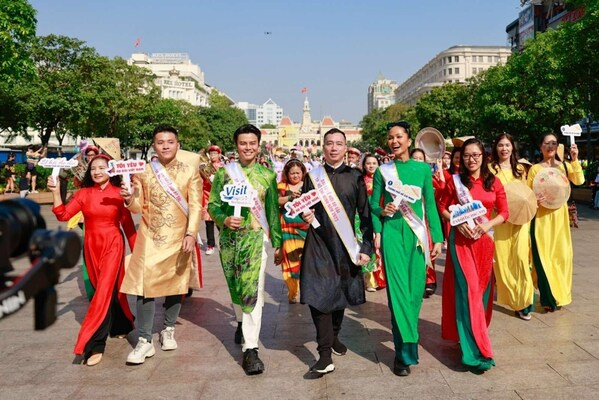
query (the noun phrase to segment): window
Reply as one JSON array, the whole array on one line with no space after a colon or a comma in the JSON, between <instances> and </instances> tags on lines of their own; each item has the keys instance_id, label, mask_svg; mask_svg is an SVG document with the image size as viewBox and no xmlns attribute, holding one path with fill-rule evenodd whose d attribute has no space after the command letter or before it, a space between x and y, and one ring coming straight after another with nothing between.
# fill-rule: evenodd
<instances>
[{"instance_id":1,"label":"window","mask_svg":"<svg viewBox=\"0 0 599 400\"><path fill-rule=\"evenodd\" d=\"M457 66L454 70L455 75L456 74L459 74L459 69Z\"/></svg>"},{"instance_id":2,"label":"window","mask_svg":"<svg viewBox=\"0 0 599 400\"><path fill-rule=\"evenodd\" d=\"M454 60L455 62L459 62L459 56L454 56Z\"/></svg>"},{"instance_id":3,"label":"window","mask_svg":"<svg viewBox=\"0 0 599 400\"><path fill-rule=\"evenodd\" d=\"M452 68L449 68L448 71L448 75L451 75L452 73Z\"/></svg>"},{"instance_id":4,"label":"window","mask_svg":"<svg viewBox=\"0 0 599 400\"><path fill-rule=\"evenodd\" d=\"M478 62L482 63L483 61L484 63L484 59L483 56L478 56Z\"/></svg>"},{"instance_id":5,"label":"window","mask_svg":"<svg viewBox=\"0 0 599 400\"><path fill-rule=\"evenodd\" d=\"M499 56L495 56L494 59L495 59L495 63L499 63L500 61L500 57Z\"/></svg>"},{"instance_id":6,"label":"window","mask_svg":"<svg viewBox=\"0 0 599 400\"><path fill-rule=\"evenodd\" d=\"M445 68L443 71L443 75L446 76L447 75L447 71Z\"/></svg>"}]
</instances>

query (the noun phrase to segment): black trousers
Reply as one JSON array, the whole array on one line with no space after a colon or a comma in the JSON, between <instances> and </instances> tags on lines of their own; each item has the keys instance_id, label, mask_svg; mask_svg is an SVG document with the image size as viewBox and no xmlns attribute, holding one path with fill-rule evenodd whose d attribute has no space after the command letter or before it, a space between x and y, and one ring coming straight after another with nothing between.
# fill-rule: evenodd
<instances>
[{"instance_id":1,"label":"black trousers","mask_svg":"<svg viewBox=\"0 0 599 400\"><path fill-rule=\"evenodd\" d=\"M206 226L207 244L207 245L211 247L215 247L215 238L214 229L215 225L214 221L205 221Z\"/></svg>"},{"instance_id":2,"label":"black trousers","mask_svg":"<svg viewBox=\"0 0 599 400\"><path fill-rule=\"evenodd\" d=\"M309 306L312 317L317 333L317 341L318 345L317 350L321 357L331 357L332 351L331 349L335 339L339 334L344 315L344 309L338 310L328 313L323 313L311 306Z\"/></svg>"},{"instance_id":3,"label":"black trousers","mask_svg":"<svg viewBox=\"0 0 599 400\"><path fill-rule=\"evenodd\" d=\"M85 346L84 358L87 359L94 353L103 353L105 349L107 339L109 335L111 336L126 335L134 329L132 322L127 318L122 309L118 300L118 291L117 284L115 284L111 300L110 306L102 323Z\"/></svg>"}]
</instances>

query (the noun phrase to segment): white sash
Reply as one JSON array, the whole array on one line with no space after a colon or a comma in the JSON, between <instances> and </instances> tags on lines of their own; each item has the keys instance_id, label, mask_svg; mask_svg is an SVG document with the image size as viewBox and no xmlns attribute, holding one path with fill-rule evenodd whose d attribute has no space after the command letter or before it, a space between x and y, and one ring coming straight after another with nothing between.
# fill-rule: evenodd
<instances>
[{"instance_id":1,"label":"white sash","mask_svg":"<svg viewBox=\"0 0 599 400\"><path fill-rule=\"evenodd\" d=\"M462 182L459 174L453 174L452 176L456 190L456 194L461 205L474 201L469 190ZM486 216L481 216L476 218L475 217L475 222L479 224L484 223L489 221ZM486 233L493 239L493 227Z\"/></svg>"},{"instance_id":2,"label":"white sash","mask_svg":"<svg viewBox=\"0 0 599 400\"><path fill-rule=\"evenodd\" d=\"M254 203L250 209L251 213L256 219L269 239L270 239L270 231L265 209L259 198L258 193L244 173L238 162L232 162L225 165L225 169L228 174L235 184L246 184L257 194L254 198Z\"/></svg>"},{"instance_id":3,"label":"white sash","mask_svg":"<svg viewBox=\"0 0 599 400\"><path fill-rule=\"evenodd\" d=\"M155 160L150 163L153 171L159 183L162 187L167 193L177 204L179 206L187 217L189 213L189 208L187 203L185 199L179 189L172 180L168 174L166 170L158 160Z\"/></svg>"},{"instance_id":4,"label":"white sash","mask_svg":"<svg viewBox=\"0 0 599 400\"><path fill-rule=\"evenodd\" d=\"M345 211L345 210L334 189L323 166L318 166L308 173L315 188L319 195L322 204L353 262L357 265L359 260L360 246L357 241L354 233L353 226Z\"/></svg>"},{"instance_id":5,"label":"white sash","mask_svg":"<svg viewBox=\"0 0 599 400\"><path fill-rule=\"evenodd\" d=\"M402 200L398 207L407 224L412 230L418 241L418 245L422 247L425 258L425 265L432 265L432 261L430 257L430 251L426 224L424 220L425 215L424 204L421 198L423 215L423 221L419 218L409 204ZM389 181L397 181L401 182L394 162L392 161L379 166L379 168L385 183ZM391 197L395 198L394 194L390 193Z\"/></svg>"}]
</instances>

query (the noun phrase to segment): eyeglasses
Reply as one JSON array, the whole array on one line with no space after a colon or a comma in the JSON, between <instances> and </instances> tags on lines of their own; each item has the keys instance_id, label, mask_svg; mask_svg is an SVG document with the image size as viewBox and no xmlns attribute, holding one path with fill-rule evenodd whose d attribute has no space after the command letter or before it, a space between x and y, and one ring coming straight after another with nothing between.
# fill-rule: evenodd
<instances>
[{"instance_id":1,"label":"eyeglasses","mask_svg":"<svg viewBox=\"0 0 599 400\"><path fill-rule=\"evenodd\" d=\"M474 153L472 154L463 154L464 161L465 160L470 160L468 159L478 160L482 157L482 153Z\"/></svg>"},{"instance_id":2,"label":"eyeglasses","mask_svg":"<svg viewBox=\"0 0 599 400\"><path fill-rule=\"evenodd\" d=\"M544 141L543 146L548 147L554 147L558 146L558 145L557 141L552 141L550 142L545 142Z\"/></svg>"}]
</instances>

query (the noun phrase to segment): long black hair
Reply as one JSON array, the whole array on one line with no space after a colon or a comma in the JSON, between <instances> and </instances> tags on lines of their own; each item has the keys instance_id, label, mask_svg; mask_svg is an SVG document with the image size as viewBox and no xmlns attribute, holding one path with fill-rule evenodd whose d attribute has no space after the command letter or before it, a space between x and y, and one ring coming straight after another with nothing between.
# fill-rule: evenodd
<instances>
[{"instance_id":1,"label":"long black hair","mask_svg":"<svg viewBox=\"0 0 599 400\"><path fill-rule=\"evenodd\" d=\"M366 153L362 161L362 174L363 176L367 175L367 173L365 167L366 163L368 158L374 158L379 166L381 165L381 163L378 158L374 155L370 153Z\"/></svg>"},{"instance_id":2,"label":"long black hair","mask_svg":"<svg viewBox=\"0 0 599 400\"><path fill-rule=\"evenodd\" d=\"M495 176L490 171L487 163L485 159L485 152L483 143L478 138L472 138L465 141L461 147L462 151L460 155L460 170L459 172L461 181L467 188L472 189L472 183L470 179L470 173L465 165L464 156L465 148L469 145L477 145L481 153L481 177L483 180L483 186L486 191L490 192L495 180Z\"/></svg>"},{"instance_id":3,"label":"long black hair","mask_svg":"<svg viewBox=\"0 0 599 400\"><path fill-rule=\"evenodd\" d=\"M451 174L454 174L460 171L456 171L454 166L453 163L453 159L456 153L460 152L460 164L461 162L461 156L462 148L464 147L455 146L452 150L450 158L450 164L448 169Z\"/></svg>"},{"instance_id":4,"label":"long black hair","mask_svg":"<svg viewBox=\"0 0 599 400\"><path fill-rule=\"evenodd\" d=\"M510 164L513 176L519 180L522 176L522 171L519 167L518 161L517 150L515 146L513 138L510 134L506 133L502 133L496 137L493 144L492 153L492 160L491 164L496 173L501 170L500 163L500 158L498 152L497 147L500 141L505 138L510 142L512 147L512 151L510 157Z\"/></svg>"},{"instance_id":5,"label":"long black hair","mask_svg":"<svg viewBox=\"0 0 599 400\"><path fill-rule=\"evenodd\" d=\"M82 182L81 185L83 187L92 187L96 185L91 176L91 169L92 165L96 160L101 159L105 160L108 165L110 158L104 154L100 154L93 157L90 161ZM119 187L121 186L121 175L116 175L109 178L109 182L113 185Z\"/></svg>"}]
</instances>

